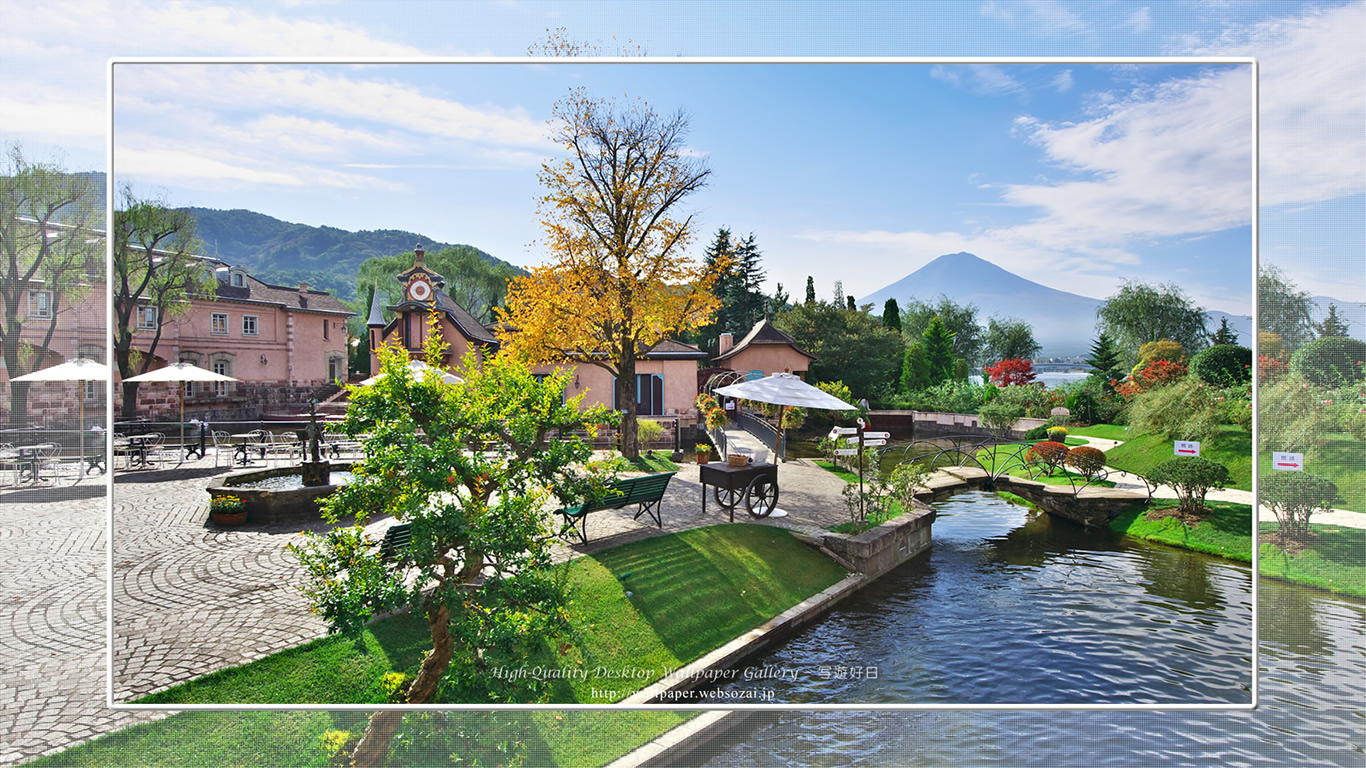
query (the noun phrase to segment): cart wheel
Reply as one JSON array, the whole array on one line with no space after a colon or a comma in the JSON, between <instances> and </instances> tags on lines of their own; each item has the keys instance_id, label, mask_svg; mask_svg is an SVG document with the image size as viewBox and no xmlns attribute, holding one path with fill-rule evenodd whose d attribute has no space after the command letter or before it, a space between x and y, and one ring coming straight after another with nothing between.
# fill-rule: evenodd
<instances>
[{"instance_id":1,"label":"cart wheel","mask_svg":"<svg viewBox=\"0 0 1366 768\"><path fill-rule=\"evenodd\" d=\"M761 476L753 479L747 488L745 494L746 507L750 514L756 517L767 517L776 507L779 493L779 489L776 481L768 477Z\"/></svg>"},{"instance_id":2,"label":"cart wheel","mask_svg":"<svg viewBox=\"0 0 1366 768\"><path fill-rule=\"evenodd\" d=\"M713 486L713 495L716 502L724 509L732 509L739 503L743 491L726 489L719 486Z\"/></svg>"}]
</instances>

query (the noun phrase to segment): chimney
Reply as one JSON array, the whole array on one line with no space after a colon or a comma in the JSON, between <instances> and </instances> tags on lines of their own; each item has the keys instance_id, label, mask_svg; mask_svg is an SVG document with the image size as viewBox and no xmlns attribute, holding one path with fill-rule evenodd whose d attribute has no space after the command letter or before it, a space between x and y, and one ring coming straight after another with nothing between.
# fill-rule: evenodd
<instances>
[{"instance_id":1,"label":"chimney","mask_svg":"<svg viewBox=\"0 0 1366 768\"><path fill-rule=\"evenodd\" d=\"M308 290L308 283L301 282L298 287L299 293L302 294L306 294Z\"/></svg>"},{"instance_id":2,"label":"chimney","mask_svg":"<svg viewBox=\"0 0 1366 768\"><path fill-rule=\"evenodd\" d=\"M728 332L720 334L719 339L719 350L718 354L723 355L730 351L734 345L733 334Z\"/></svg>"}]
</instances>

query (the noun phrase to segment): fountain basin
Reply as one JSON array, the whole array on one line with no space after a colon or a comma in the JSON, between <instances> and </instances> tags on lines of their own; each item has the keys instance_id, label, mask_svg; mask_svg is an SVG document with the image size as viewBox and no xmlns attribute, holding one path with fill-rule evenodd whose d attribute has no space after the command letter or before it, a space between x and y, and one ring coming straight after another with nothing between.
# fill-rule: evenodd
<instances>
[{"instance_id":1,"label":"fountain basin","mask_svg":"<svg viewBox=\"0 0 1366 768\"><path fill-rule=\"evenodd\" d=\"M350 463L331 464L332 472L327 485L303 486L301 469L296 466L235 472L217 479L206 488L211 496L230 495L240 498L248 509L247 523L257 525L292 525L317 523L321 521L319 501L337 490L348 478L343 475L351 469Z\"/></svg>"}]
</instances>

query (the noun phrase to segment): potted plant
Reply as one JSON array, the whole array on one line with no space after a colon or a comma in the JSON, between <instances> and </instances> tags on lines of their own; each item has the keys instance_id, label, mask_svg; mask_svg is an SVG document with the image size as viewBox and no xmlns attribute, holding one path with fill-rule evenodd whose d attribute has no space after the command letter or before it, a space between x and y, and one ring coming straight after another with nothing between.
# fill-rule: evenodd
<instances>
[{"instance_id":1,"label":"potted plant","mask_svg":"<svg viewBox=\"0 0 1366 768\"><path fill-rule=\"evenodd\" d=\"M711 448L710 444L705 442L696 444L695 447L697 463L700 465L708 463Z\"/></svg>"},{"instance_id":2,"label":"potted plant","mask_svg":"<svg viewBox=\"0 0 1366 768\"><path fill-rule=\"evenodd\" d=\"M211 497L209 507L210 519L215 525L224 526L236 526L245 523L248 515L247 505L238 497L229 495Z\"/></svg>"},{"instance_id":3,"label":"potted plant","mask_svg":"<svg viewBox=\"0 0 1366 768\"><path fill-rule=\"evenodd\" d=\"M1066 427L1060 426L1053 426L1046 429L1048 440L1061 443L1065 441L1068 435L1068 431Z\"/></svg>"}]
</instances>

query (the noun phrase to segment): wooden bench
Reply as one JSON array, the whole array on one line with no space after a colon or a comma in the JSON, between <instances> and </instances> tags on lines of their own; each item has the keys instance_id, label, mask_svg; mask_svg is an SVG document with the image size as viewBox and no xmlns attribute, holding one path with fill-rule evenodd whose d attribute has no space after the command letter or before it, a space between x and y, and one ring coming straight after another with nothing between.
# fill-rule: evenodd
<instances>
[{"instance_id":1,"label":"wooden bench","mask_svg":"<svg viewBox=\"0 0 1366 768\"><path fill-rule=\"evenodd\" d=\"M658 527L662 528L662 521L659 510L665 490L675 472L668 472L620 480L609 484L601 497L589 500L579 505L560 509L555 512L564 517L567 528L575 533L585 544L588 540L586 533L586 520L589 513L593 511L622 508L632 504L640 505L633 519L639 519L642 514L649 514L655 521ZM572 525L576 519L580 525L577 529Z\"/></svg>"},{"instance_id":2,"label":"wooden bench","mask_svg":"<svg viewBox=\"0 0 1366 768\"><path fill-rule=\"evenodd\" d=\"M405 548L410 544L412 536L411 529L413 523L400 523L388 528L379 546L378 553L382 560L391 561L397 557L399 550Z\"/></svg>"}]
</instances>

